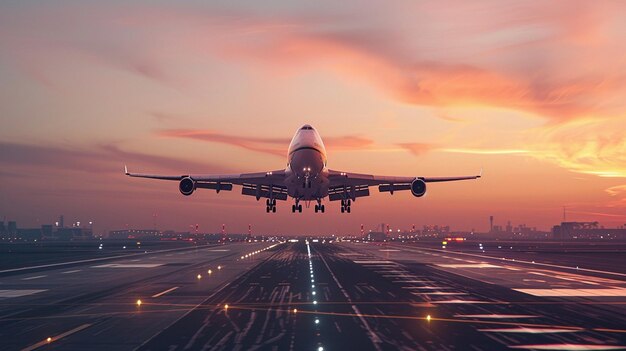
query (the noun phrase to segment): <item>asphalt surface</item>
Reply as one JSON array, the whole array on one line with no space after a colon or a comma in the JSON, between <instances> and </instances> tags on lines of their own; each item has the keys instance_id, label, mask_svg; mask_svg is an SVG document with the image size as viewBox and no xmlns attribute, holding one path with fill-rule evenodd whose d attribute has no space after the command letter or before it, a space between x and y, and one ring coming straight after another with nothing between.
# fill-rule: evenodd
<instances>
[{"instance_id":1,"label":"asphalt surface","mask_svg":"<svg viewBox=\"0 0 626 351\"><path fill-rule=\"evenodd\" d=\"M581 257L573 255L569 261L558 249L538 254L515 253L516 259L491 256L479 250L467 252L405 244L299 243L273 243L234 244L152 254L38 271L16 272L0 277L0 348L8 350L37 349L80 350L381 350L603 350L626 349L626 274L622 273L626 260L618 263L618 269L575 268ZM598 255L589 257L602 261L602 255Z\"/></svg>"}]
</instances>

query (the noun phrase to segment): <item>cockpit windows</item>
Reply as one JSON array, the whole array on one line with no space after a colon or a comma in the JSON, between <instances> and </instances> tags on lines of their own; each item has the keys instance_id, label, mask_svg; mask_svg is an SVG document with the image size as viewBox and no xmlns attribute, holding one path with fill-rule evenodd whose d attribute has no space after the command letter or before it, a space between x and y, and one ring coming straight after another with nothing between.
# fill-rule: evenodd
<instances>
[{"instance_id":1,"label":"cockpit windows","mask_svg":"<svg viewBox=\"0 0 626 351\"><path fill-rule=\"evenodd\" d=\"M309 125L304 125L304 126L299 129L302 130L314 130L312 129L314 128Z\"/></svg>"}]
</instances>

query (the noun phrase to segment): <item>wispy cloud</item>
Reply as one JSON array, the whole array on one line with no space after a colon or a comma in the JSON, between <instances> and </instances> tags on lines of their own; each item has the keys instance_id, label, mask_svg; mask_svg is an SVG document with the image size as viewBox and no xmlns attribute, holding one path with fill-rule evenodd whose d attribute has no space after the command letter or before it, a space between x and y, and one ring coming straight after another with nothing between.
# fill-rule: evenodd
<instances>
[{"instance_id":1,"label":"wispy cloud","mask_svg":"<svg viewBox=\"0 0 626 351\"><path fill-rule=\"evenodd\" d=\"M286 156L286 148L290 140L287 138L277 138L255 137L231 135L215 131L207 130L168 129L160 131L156 134L163 137L172 137L197 140L207 142L219 143L238 147L257 152L265 153L276 156Z\"/></svg>"},{"instance_id":2,"label":"wispy cloud","mask_svg":"<svg viewBox=\"0 0 626 351\"><path fill-rule=\"evenodd\" d=\"M26 172L34 170L40 174L46 174L46 170L52 170L69 173L76 172L82 172L102 174L111 174L115 173L122 174L124 164L137 167L146 167L156 171L164 171L182 173L191 171L198 172L223 172L228 170L220 166L161 156L122 150L119 146L114 144L98 145L91 147L67 149L58 146L46 145L34 145L4 142L0 142L0 147L3 151L0 155L0 162L8 169L15 167Z\"/></svg>"},{"instance_id":3,"label":"wispy cloud","mask_svg":"<svg viewBox=\"0 0 626 351\"><path fill-rule=\"evenodd\" d=\"M408 151L414 155L419 156L433 150L434 146L432 144L424 143L400 143L397 145Z\"/></svg>"},{"instance_id":4,"label":"wispy cloud","mask_svg":"<svg viewBox=\"0 0 626 351\"><path fill-rule=\"evenodd\" d=\"M160 131L156 134L163 137L170 137L192 139L207 142L219 143L234 146L253 151L282 157L286 157L287 152L287 148L290 142L290 138L276 137L259 137L243 136L228 134L216 131L205 130L169 129ZM370 139L358 136L346 135L348 136L330 137L325 137L324 140L325 145L335 151L345 151L369 149L374 146L374 142Z\"/></svg>"},{"instance_id":5,"label":"wispy cloud","mask_svg":"<svg viewBox=\"0 0 626 351\"><path fill-rule=\"evenodd\" d=\"M617 185L619 186L614 186L606 189L605 191L611 196L626 195L626 185Z\"/></svg>"}]
</instances>

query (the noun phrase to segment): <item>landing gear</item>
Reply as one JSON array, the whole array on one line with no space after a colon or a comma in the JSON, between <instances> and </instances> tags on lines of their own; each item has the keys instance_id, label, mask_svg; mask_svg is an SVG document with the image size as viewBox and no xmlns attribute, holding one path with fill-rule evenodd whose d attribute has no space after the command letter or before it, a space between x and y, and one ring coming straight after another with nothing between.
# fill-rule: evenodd
<instances>
[{"instance_id":1,"label":"landing gear","mask_svg":"<svg viewBox=\"0 0 626 351\"><path fill-rule=\"evenodd\" d=\"M341 205L341 213L345 213L344 212L350 213L351 211L351 200L349 199L343 199Z\"/></svg>"},{"instance_id":2,"label":"landing gear","mask_svg":"<svg viewBox=\"0 0 626 351\"><path fill-rule=\"evenodd\" d=\"M274 199L267 199L266 202L266 212L268 213L270 212L275 213L276 211L276 200Z\"/></svg>"},{"instance_id":3,"label":"landing gear","mask_svg":"<svg viewBox=\"0 0 626 351\"><path fill-rule=\"evenodd\" d=\"M324 213L325 211L325 205L321 204L321 199L318 199L318 204L315 205L315 213L321 212Z\"/></svg>"},{"instance_id":4,"label":"landing gear","mask_svg":"<svg viewBox=\"0 0 626 351\"><path fill-rule=\"evenodd\" d=\"M296 211L300 213L302 212L302 205L297 202L295 203L297 204L292 205L292 213L295 213Z\"/></svg>"}]
</instances>

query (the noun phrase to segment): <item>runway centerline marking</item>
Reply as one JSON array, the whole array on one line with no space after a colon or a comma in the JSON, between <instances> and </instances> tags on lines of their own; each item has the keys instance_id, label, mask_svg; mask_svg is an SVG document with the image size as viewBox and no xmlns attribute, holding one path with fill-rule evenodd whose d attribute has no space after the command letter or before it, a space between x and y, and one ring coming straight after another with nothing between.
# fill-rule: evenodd
<instances>
[{"instance_id":1,"label":"runway centerline marking","mask_svg":"<svg viewBox=\"0 0 626 351\"><path fill-rule=\"evenodd\" d=\"M157 298L170 292L175 290L179 288L178 286L171 288L156 294L151 297L153 298Z\"/></svg>"},{"instance_id":2,"label":"runway centerline marking","mask_svg":"<svg viewBox=\"0 0 626 351\"><path fill-rule=\"evenodd\" d=\"M23 280L30 280L43 278L48 276L46 275L42 275L38 276L34 276L20 279Z\"/></svg>"}]
</instances>

